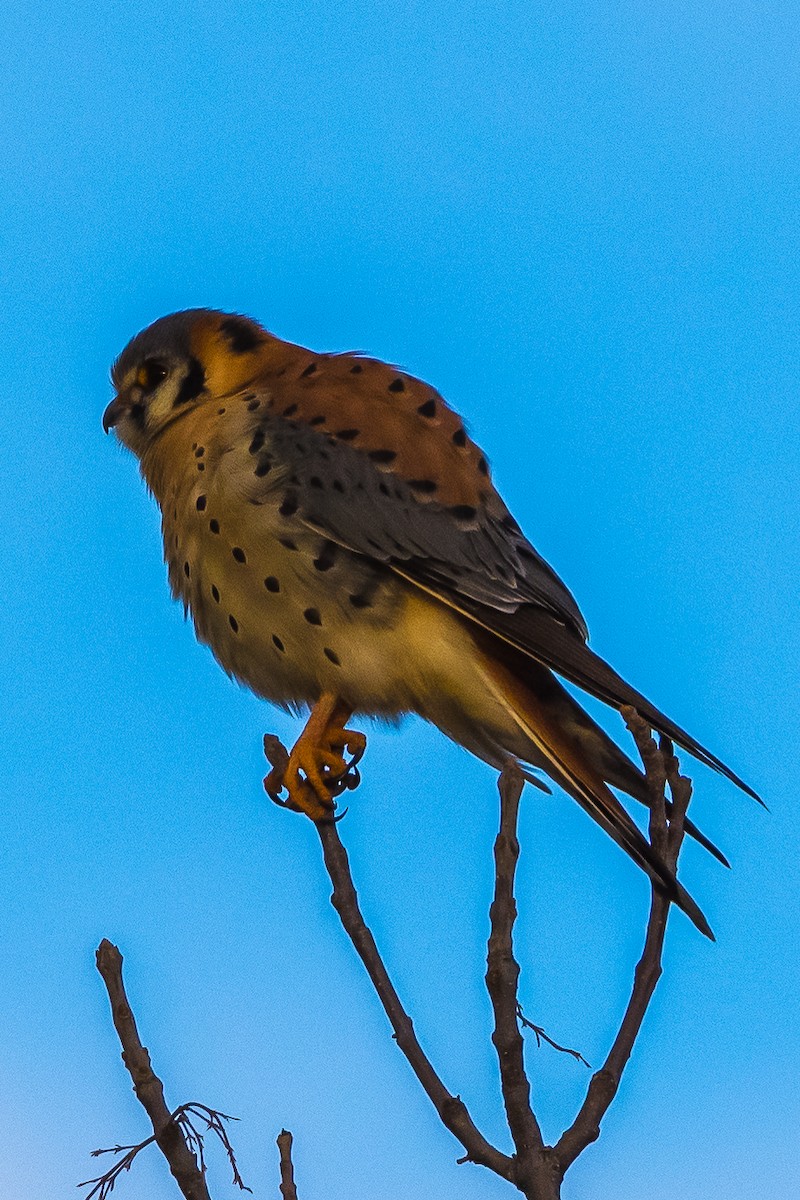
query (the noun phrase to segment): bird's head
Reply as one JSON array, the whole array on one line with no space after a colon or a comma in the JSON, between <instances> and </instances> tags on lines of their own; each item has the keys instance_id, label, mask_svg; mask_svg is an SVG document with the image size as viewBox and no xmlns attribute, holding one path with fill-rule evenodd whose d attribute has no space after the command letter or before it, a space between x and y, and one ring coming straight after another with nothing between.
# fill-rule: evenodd
<instances>
[{"instance_id":1,"label":"bird's head","mask_svg":"<svg viewBox=\"0 0 800 1200\"><path fill-rule=\"evenodd\" d=\"M247 317L204 309L181 311L159 319L132 339L115 362L111 374L116 396L103 413L103 427L107 433L113 426L120 441L140 457L155 437L192 407L239 392L253 381L260 369L264 350L273 339L261 326Z\"/></svg>"}]
</instances>

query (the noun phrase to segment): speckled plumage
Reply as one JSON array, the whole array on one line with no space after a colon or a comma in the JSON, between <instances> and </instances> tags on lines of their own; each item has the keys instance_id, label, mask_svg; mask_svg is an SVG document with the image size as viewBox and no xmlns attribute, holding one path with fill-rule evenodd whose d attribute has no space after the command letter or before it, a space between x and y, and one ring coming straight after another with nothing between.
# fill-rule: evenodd
<instances>
[{"instance_id":1,"label":"speckled plumage","mask_svg":"<svg viewBox=\"0 0 800 1200\"><path fill-rule=\"evenodd\" d=\"M246 317L192 309L163 319L133 339L113 367L118 394L103 419L140 458L142 473L160 505L171 588L192 615L198 638L209 645L224 668L263 697L290 707L314 706L322 696L337 697L348 710L387 716L415 711L496 767L514 758L542 769L564 788L709 932L697 907L654 854L607 784L647 802L641 773L557 682L552 669L616 706L631 704L655 727L746 788L730 770L633 690L585 645L586 626L572 595L528 542L492 485L488 464L456 415L433 389L394 367L359 355L318 354L276 339ZM716 853L692 825L693 834Z\"/></svg>"}]
</instances>

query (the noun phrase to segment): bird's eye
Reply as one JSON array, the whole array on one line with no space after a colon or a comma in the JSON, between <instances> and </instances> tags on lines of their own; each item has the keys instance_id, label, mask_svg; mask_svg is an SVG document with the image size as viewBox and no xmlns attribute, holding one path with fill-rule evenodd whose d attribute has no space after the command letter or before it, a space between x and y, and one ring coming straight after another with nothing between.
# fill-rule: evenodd
<instances>
[{"instance_id":1,"label":"bird's eye","mask_svg":"<svg viewBox=\"0 0 800 1200\"><path fill-rule=\"evenodd\" d=\"M141 365L137 373L137 382L144 390L151 390L160 384L167 376L169 372L168 367L161 361L154 359L147 359Z\"/></svg>"}]
</instances>

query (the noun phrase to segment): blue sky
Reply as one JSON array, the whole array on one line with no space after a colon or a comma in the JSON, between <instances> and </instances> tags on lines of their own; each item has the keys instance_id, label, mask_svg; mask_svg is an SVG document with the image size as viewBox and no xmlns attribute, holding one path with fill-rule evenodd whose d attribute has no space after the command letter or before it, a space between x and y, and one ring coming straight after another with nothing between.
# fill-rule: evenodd
<instances>
[{"instance_id":1,"label":"blue sky","mask_svg":"<svg viewBox=\"0 0 800 1200\"><path fill-rule=\"evenodd\" d=\"M120 944L139 1025L173 1103L196 1098L242 1118L234 1132L242 1172L259 1197L277 1193L276 1133L293 1129L300 1199L489 1200L514 1193L480 1169L463 1165L410 1074L331 908L313 829L264 800L259 738L268 729L290 740L299 727L228 682L167 597L155 511L129 458L100 432L110 363L135 330L174 308L203 305L247 311L280 335L320 349L366 349L432 382L466 417L520 523L578 596L598 651L762 791L771 815L698 766L693 816L732 857L730 874L688 847L681 869L719 936L712 947L677 913L670 924L664 977L603 1136L569 1174L564 1198L786 1198L797 1195L798 911L796 760L798 541L798 45L800 13L791 3L404 3L64 4L26 1L4 13L0 81L0 234L4 469L3 806L0 865L0 1193L29 1200L52 1200L94 1171L89 1149L146 1137L145 1116L129 1092L92 953L103 935ZM490 1136L503 1137L483 972L496 810L492 773L419 722L371 731L363 784L342 827L369 919L430 1056ZM643 932L647 883L566 797L529 794L523 806L518 941L525 1012L598 1066L615 1029ZM530 1046L535 1105L551 1139L570 1118L588 1078L578 1063ZM167 1200L178 1193L154 1152L117 1189L128 1200ZM212 1152L214 1197L231 1195L222 1158Z\"/></svg>"}]
</instances>

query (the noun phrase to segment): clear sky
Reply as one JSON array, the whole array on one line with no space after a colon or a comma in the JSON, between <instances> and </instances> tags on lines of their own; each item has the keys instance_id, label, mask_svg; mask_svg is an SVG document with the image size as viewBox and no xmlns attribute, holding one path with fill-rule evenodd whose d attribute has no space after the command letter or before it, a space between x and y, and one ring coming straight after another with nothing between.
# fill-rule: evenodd
<instances>
[{"instance_id":1,"label":"clear sky","mask_svg":"<svg viewBox=\"0 0 800 1200\"><path fill-rule=\"evenodd\" d=\"M565 1200L786 1199L798 1195L798 629L799 8L793 2L494 2L184 3L27 0L4 9L0 79L0 264L4 593L0 893L0 1194L14 1200L55 1200L95 1171L89 1150L148 1134L124 1072L92 953L103 935L121 945L132 1002L172 1104L196 1098L242 1118L233 1131L243 1174L260 1198L277 1195L276 1133L293 1129L300 1200L498 1200L512 1189L458 1157L390 1037L386 1022L330 907L314 829L265 801L259 739L269 729L290 740L299 729L224 677L168 599L155 510L127 457L100 431L111 360L142 325L178 307L211 306L251 313L279 335L323 350L364 349L432 382L465 416L518 520L579 598L597 650L763 792L771 814L698 766L693 816L730 853L732 873L688 847L681 871L718 933L712 947L677 913L670 923L665 974L603 1136L567 1177ZM490 1136L503 1136L483 972L496 807L492 773L419 722L371 731L363 784L342 827L366 911L425 1047ZM568 799L530 792L523 808L518 942L525 1012L598 1066L611 1038L643 935L647 882ZM569 1121L588 1078L579 1063L529 1047L536 1105L550 1139ZM118 1185L119 1200L172 1200L178 1193L153 1150ZM211 1150L214 1198L232 1195L222 1157Z\"/></svg>"}]
</instances>

